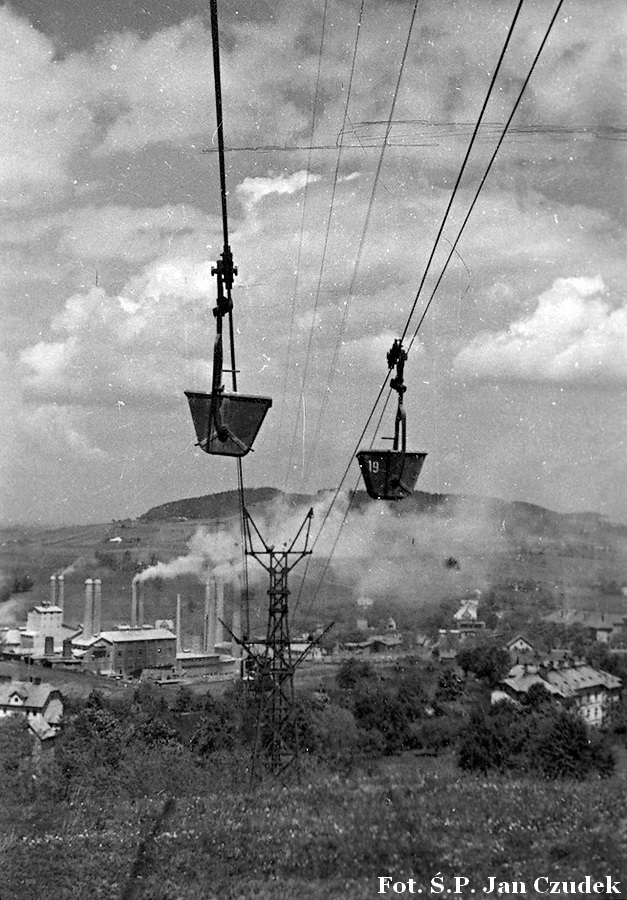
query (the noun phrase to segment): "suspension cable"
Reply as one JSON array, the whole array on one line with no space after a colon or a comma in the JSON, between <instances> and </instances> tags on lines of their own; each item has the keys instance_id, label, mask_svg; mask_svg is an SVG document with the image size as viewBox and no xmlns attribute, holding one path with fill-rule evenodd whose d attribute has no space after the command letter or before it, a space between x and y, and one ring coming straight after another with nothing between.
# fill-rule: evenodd
<instances>
[{"instance_id":1,"label":"suspension cable","mask_svg":"<svg viewBox=\"0 0 627 900\"><path fill-rule=\"evenodd\" d=\"M497 154L504 140L510 125L537 64L547 42L564 0L558 0L558 3L513 106L512 110L505 124L492 156L476 192L470 208L465 218L446 262L447 266L454 253L458 242L463 232L486 181ZM330 505L312 545L313 550L336 502L353 461L354 451L342 477L339 485L334 494ZM356 445L358 447L370 423L388 381L391 369L390 368L380 389L365 426ZM410 348L414 341L444 273L443 271L422 315L411 342ZM339 539L338 534L323 573L327 570L331 557ZM406 335L413 311L413 307L402 335ZM340 527L340 533L346 520L346 515ZM423 277L421 285L425 282ZM492 89L493 81L489 89ZM317 590L314 599L317 595Z\"/></svg>"},{"instance_id":2,"label":"suspension cable","mask_svg":"<svg viewBox=\"0 0 627 900\"><path fill-rule=\"evenodd\" d=\"M413 344L422 325L451 259L455 252L456 248L474 208L511 123L520 103L524 92L551 32L553 26L563 4L564 0L559 0L558 4L518 95L488 164L469 208L460 228L434 288L424 309L409 345L409 349ZM404 333L406 334L409 323L409 318Z\"/></svg>"},{"instance_id":3,"label":"suspension cable","mask_svg":"<svg viewBox=\"0 0 627 900\"><path fill-rule=\"evenodd\" d=\"M322 262L319 274L312 319L309 334L304 367L301 383L301 396L304 392L305 383L307 379L311 354L316 315L320 296L322 274L329 236L334 201L339 173L340 160L342 152L342 144L340 143L337 156L332 189L332 195L327 222L324 243ZM363 16L365 0L361 1L354 46L346 98L344 106L344 114L342 132L345 130L351 96ZM291 472L292 462L295 448L298 424L298 416L294 425L288 463L288 477Z\"/></svg>"},{"instance_id":4,"label":"suspension cable","mask_svg":"<svg viewBox=\"0 0 627 900\"><path fill-rule=\"evenodd\" d=\"M228 317L231 379L233 392L237 393L237 373L235 353L232 292L233 278L238 273L233 264L233 258L229 242L226 177L220 57L218 15L217 0L210 0L210 12L217 136L223 236L223 255L212 274L217 274L218 284L218 303L214 312L216 320L217 338L216 344L219 348L220 367L222 363L222 318L226 311ZM243 574L244 578L243 589L247 635L250 629L248 557L246 551L245 506L242 460L237 458L237 474ZM215 393L219 377L221 382L222 372L218 373L214 371L212 389ZM226 302L221 301L223 290L226 290ZM214 354L214 370L216 366L216 358Z\"/></svg>"},{"instance_id":5,"label":"suspension cable","mask_svg":"<svg viewBox=\"0 0 627 900\"><path fill-rule=\"evenodd\" d=\"M401 336L401 343L405 337L432 262L436 252L451 209L473 148L497 78L523 4L524 0L519 0L509 29L485 97L461 166L433 245L432 249L423 273L419 286L404 329Z\"/></svg>"},{"instance_id":6,"label":"suspension cable","mask_svg":"<svg viewBox=\"0 0 627 900\"><path fill-rule=\"evenodd\" d=\"M348 293L348 297L344 304L342 318L335 343L334 352L327 380L328 390L325 390L318 415L308 464L305 477L308 477L316 450L322 424L335 374L342 338L345 330L346 322L356 283L375 200L376 193L383 165L384 157L392 127L395 109L407 58L416 16L419 0L415 0L401 62L389 114L385 133L371 190L365 221L363 226Z\"/></svg>"},{"instance_id":7,"label":"suspension cable","mask_svg":"<svg viewBox=\"0 0 627 900\"><path fill-rule=\"evenodd\" d=\"M299 288L300 268L303 250L306 215L309 192L309 175L313 153L313 143L315 134L316 114L319 100L322 59L326 28L328 0L324 3L317 71L310 135L310 143L307 164L307 175L305 185L298 252L295 270L294 283L291 302L290 325L287 345L288 349L288 355L282 389L282 395L279 419L279 436L281 435L287 391L287 387L292 358L292 339L294 326L296 303ZM295 440L294 436L292 446L288 460L287 483L289 479ZM296 426L299 422L297 417Z\"/></svg>"}]
</instances>

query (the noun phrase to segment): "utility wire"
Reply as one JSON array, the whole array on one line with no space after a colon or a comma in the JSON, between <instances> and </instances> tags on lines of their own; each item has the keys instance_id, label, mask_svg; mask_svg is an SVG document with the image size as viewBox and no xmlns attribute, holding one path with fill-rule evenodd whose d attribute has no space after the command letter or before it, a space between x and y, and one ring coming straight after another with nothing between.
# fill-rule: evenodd
<instances>
[{"instance_id":1,"label":"utility wire","mask_svg":"<svg viewBox=\"0 0 627 900\"><path fill-rule=\"evenodd\" d=\"M300 277L300 268L304 243L305 224L309 189L309 175L314 147L313 142L315 134L316 114L319 98L322 59L326 28L328 0L324 4L317 70L310 136L310 144L307 165L307 172L301 220L299 244L291 303L290 322L288 341L288 356L282 390L282 395L279 419L279 435L281 435L286 399L288 378L291 365L292 341L295 317L296 302L298 294ZM292 461L292 451L289 458L286 484L289 479ZM296 424L298 424L298 413ZM294 441L292 445L293 451Z\"/></svg>"},{"instance_id":2,"label":"utility wire","mask_svg":"<svg viewBox=\"0 0 627 900\"><path fill-rule=\"evenodd\" d=\"M457 245L463 233L474 208L504 139L510 124L516 112L525 90L550 34L551 30L563 4L564 0L559 0L558 4L538 50L508 118L469 208L460 228L434 288L423 311L410 343L409 348L413 345L441 282L450 261L456 250ZM409 324L409 318L404 333L406 334ZM410 318L415 307L415 302Z\"/></svg>"},{"instance_id":3,"label":"utility wire","mask_svg":"<svg viewBox=\"0 0 627 900\"><path fill-rule=\"evenodd\" d=\"M305 391L305 387L308 375L315 326L320 294L322 275L328 242L334 202L337 186L342 148L341 143L337 155L332 190L332 194L327 221L324 243L322 261L317 287L311 324L310 328L303 372L301 380L301 396ZM365 0L361 0L348 85L343 118L342 131L345 130L351 96L363 16ZM288 462L288 478L291 473L299 420L299 416L297 416L294 426Z\"/></svg>"},{"instance_id":4,"label":"utility wire","mask_svg":"<svg viewBox=\"0 0 627 900\"><path fill-rule=\"evenodd\" d=\"M329 399L334 379L342 341L345 331L347 319L353 296L375 200L376 193L382 169L387 143L392 127L395 109L407 58L417 11L419 0L415 0L401 62L386 127L386 131L379 156L378 163L373 182L366 216L361 235L348 292L348 296L344 303L341 322L336 339L333 356L327 378L326 385L318 415L311 448L309 462L305 476L307 479L312 465L320 434L322 423ZM321 281L322 273L321 267L319 286ZM327 225L330 227L330 217Z\"/></svg>"},{"instance_id":5,"label":"utility wire","mask_svg":"<svg viewBox=\"0 0 627 900\"><path fill-rule=\"evenodd\" d=\"M491 98L495 83L500 72L501 66L508 47L523 4L525 0L519 0L506 39L502 48L477 120L453 189L434 242L431 252L426 265L411 309L404 329L400 339L401 343L403 342L425 281L436 252L451 209L455 199L470 156L474 146L486 109Z\"/></svg>"},{"instance_id":6,"label":"utility wire","mask_svg":"<svg viewBox=\"0 0 627 900\"><path fill-rule=\"evenodd\" d=\"M489 163L479 185L469 210L463 222L446 262L447 266L455 251L457 244L473 210L477 200L484 186L493 163L504 140L510 124L516 112L534 70L547 42L564 0L559 1L547 28L517 97ZM313 551L322 530L329 517L333 506L337 500L343 484L346 479L355 454L355 449L346 469L312 545ZM373 417L390 375L389 370L378 394L365 426L356 445L358 447ZM425 317L444 272L443 271L422 315L411 342L413 344L419 329ZM415 303L403 332L403 338L408 330L410 320L415 308ZM339 539L339 533L328 559L328 564ZM320 580L314 598L317 596L321 582ZM339 529L341 530L346 520L346 515ZM450 208L450 203L447 209L447 215ZM442 227L438 234L438 239L441 233ZM423 277L421 285L425 282ZM493 84L492 80L490 91Z\"/></svg>"}]
</instances>

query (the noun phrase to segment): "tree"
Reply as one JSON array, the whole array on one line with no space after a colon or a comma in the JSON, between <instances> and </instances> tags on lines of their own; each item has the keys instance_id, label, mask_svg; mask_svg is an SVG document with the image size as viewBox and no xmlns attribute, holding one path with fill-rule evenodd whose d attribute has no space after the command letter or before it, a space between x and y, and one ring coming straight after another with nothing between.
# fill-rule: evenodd
<instances>
[{"instance_id":1,"label":"tree","mask_svg":"<svg viewBox=\"0 0 627 900\"><path fill-rule=\"evenodd\" d=\"M372 665L367 661L355 658L351 658L343 662L340 666L336 676L336 682L339 687L344 690L357 688L360 683L364 680L372 680L376 678L376 674Z\"/></svg>"},{"instance_id":2,"label":"tree","mask_svg":"<svg viewBox=\"0 0 627 900\"><path fill-rule=\"evenodd\" d=\"M508 702L498 703L487 712L476 709L461 737L458 761L460 768L485 772L494 769L502 771L534 772L546 778L568 778L583 779L594 773L604 776L611 774L614 766L614 758L609 743L603 735L589 729L577 713L566 710L548 701L537 691L531 704L520 707Z\"/></svg>"},{"instance_id":3,"label":"tree","mask_svg":"<svg viewBox=\"0 0 627 900\"><path fill-rule=\"evenodd\" d=\"M472 672L479 678L484 680L492 687L499 683L510 669L511 661L508 652L495 646L477 647L470 649L462 649L457 656L457 662L465 672Z\"/></svg>"}]
</instances>

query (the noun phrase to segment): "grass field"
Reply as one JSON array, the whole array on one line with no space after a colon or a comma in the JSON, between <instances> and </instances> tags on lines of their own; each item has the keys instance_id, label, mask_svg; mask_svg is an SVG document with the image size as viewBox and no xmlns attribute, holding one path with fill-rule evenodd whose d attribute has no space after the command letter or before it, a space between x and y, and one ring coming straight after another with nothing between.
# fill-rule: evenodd
<instances>
[{"instance_id":1,"label":"grass field","mask_svg":"<svg viewBox=\"0 0 627 900\"><path fill-rule=\"evenodd\" d=\"M432 879L440 872L447 889L455 876L467 877L479 893L490 877L506 882L525 881L528 897L544 896L531 888L536 877L580 881L588 875L622 881L622 897L627 897L627 812L624 801L627 784L624 775L585 783L554 783L468 776L456 770L452 759L417 760L408 754L348 779L307 770L300 786L262 785L258 790L214 790L199 796L192 792L169 803L167 797L103 800L78 794L70 804L56 804L34 818L35 810L25 807L1 837L0 897L4 900L105 900L137 898L144 900L294 900L365 900L378 897L378 877L389 875L397 882L415 878L415 890L429 893Z\"/></svg>"}]
</instances>

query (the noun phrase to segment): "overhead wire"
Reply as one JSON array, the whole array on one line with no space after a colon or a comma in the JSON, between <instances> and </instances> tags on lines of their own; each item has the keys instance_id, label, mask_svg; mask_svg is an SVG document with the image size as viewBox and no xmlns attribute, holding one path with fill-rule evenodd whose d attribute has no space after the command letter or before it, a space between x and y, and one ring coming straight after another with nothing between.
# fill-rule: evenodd
<instances>
[{"instance_id":1,"label":"overhead wire","mask_svg":"<svg viewBox=\"0 0 627 900\"><path fill-rule=\"evenodd\" d=\"M218 154L221 206L224 248L222 258L227 275L221 275L219 263L216 269L218 279L222 278L227 291L229 336L231 367L231 378L233 391L237 393L237 370L236 366L232 294L233 276L235 272L229 240L227 198L222 96L220 62L219 32L217 0L210 0L210 13L216 118L216 130L218 141ZM245 499L242 460L237 457L237 477L241 539L242 568L244 575L243 587L246 628L248 634L250 627L249 576L248 569L247 538L245 524ZM216 314L216 325L221 348L221 312ZM223 354L220 348L220 360ZM216 363L214 354L214 368Z\"/></svg>"},{"instance_id":2,"label":"overhead wire","mask_svg":"<svg viewBox=\"0 0 627 900\"><path fill-rule=\"evenodd\" d=\"M301 397L305 392L305 387L308 375L317 313L319 303L323 269L327 250L335 198L337 187L342 150L341 142L337 155L332 188L332 192L327 221L323 248L322 261L318 279L303 371L301 379ZM348 115L354 77L365 4L365 0L361 0L346 96L344 107L342 130L345 128ZM291 473L293 463L299 419L298 415L294 425L288 461L288 478Z\"/></svg>"},{"instance_id":3,"label":"overhead wire","mask_svg":"<svg viewBox=\"0 0 627 900\"><path fill-rule=\"evenodd\" d=\"M435 295L450 260L454 254L459 241L486 181L495 159L502 144L525 91L547 42L564 1L559 0L512 108L490 160L478 187L470 207L463 221L457 236L452 246L444 268L421 316L410 345L412 346ZM391 368L387 373L349 462L334 494L312 546L313 550L337 500L352 464L356 450L361 442L374 415L390 376ZM426 276L426 272L435 252L433 250L403 332L403 340L406 335ZM350 508L349 504L324 570L327 569L345 523ZM309 613L318 595L322 581L321 578L308 608ZM442 234L443 225L439 228L437 241ZM452 204L449 202L445 215L447 216ZM516 17L523 1L521 0L516 12ZM490 92L494 83L493 77L490 87ZM298 599L302 596L302 584ZM509 32L507 42L512 37ZM482 108L483 113L487 100ZM460 185L457 179L456 188ZM464 165L468 159L466 154Z\"/></svg>"},{"instance_id":4,"label":"overhead wire","mask_svg":"<svg viewBox=\"0 0 627 900\"><path fill-rule=\"evenodd\" d=\"M347 143L346 138L338 134L334 143L306 144L264 144L231 146L225 147L225 153L296 153L304 151L328 151L337 150L340 138L344 139L344 147L364 149L378 147L381 140L377 135L359 135L358 127L363 125L382 124L377 122L359 122L352 126L348 134L354 137L356 143ZM556 125L549 123L539 123L535 125L522 125L509 130L508 138L525 138L535 135L546 135L565 138L577 135L591 135L601 140L627 140L627 130L624 126L584 124L569 126ZM408 148L425 147L437 147L439 138L466 137L472 123L454 122L431 123L419 120L398 120L393 124L420 125L425 131L418 131L417 136L430 136L437 128L446 128L451 130L437 133L426 142L400 138L388 139L388 145ZM487 140L500 132L503 122L485 123L480 139ZM214 154L219 151L212 147L201 148L201 153Z\"/></svg>"},{"instance_id":5,"label":"overhead wire","mask_svg":"<svg viewBox=\"0 0 627 900\"><path fill-rule=\"evenodd\" d=\"M387 140L391 131L400 87L404 72L418 7L420 0L415 0L409 25L400 66L387 121L386 131L373 181L366 215L361 234L348 291L348 295L343 306L342 316L335 343L333 355L326 382L326 388L323 394L314 432L310 453L309 464L305 477L307 478L314 458L324 416L329 400L336 371L341 345L352 300L375 201L376 193L380 178L387 146Z\"/></svg>"},{"instance_id":6,"label":"overhead wire","mask_svg":"<svg viewBox=\"0 0 627 900\"><path fill-rule=\"evenodd\" d=\"M318 60L310 135L310 145L307 163L306 178L301 218L299 243L291 302L288 342L288 356L283 383L281 405L279 419L279 440L282 433L282 425L284 417L288 379L291 367L292 345L296 306L299 287L301 262L304 243L305 225L309 193L309 177L313 152L313 142L315 133L316 115L319 99L323 50L325 37L328 6L328 0L325 0L323 10L320 43L318 53ZM288 465L288 478L291 467L292 453L290 453Z\"/></svg>"},{"instance_id":7,"label":"overhead wire","mask_svg":"<svg viewBox=\"0 0 627 900\"><path fill-rule=\"evenodd\" d=\"M559 0L558 4L514 104L480 182L466 215L459 229L457 236L452 244L451 249L417 325L409 346L411 348L423 323L450 261L453 256L485 183L504 139L510 124L516 112L525 90L550 34L554 23L565 0ZM407 326L403 334L407 333L408 320Z\"/></svg>"}]
</instances>

